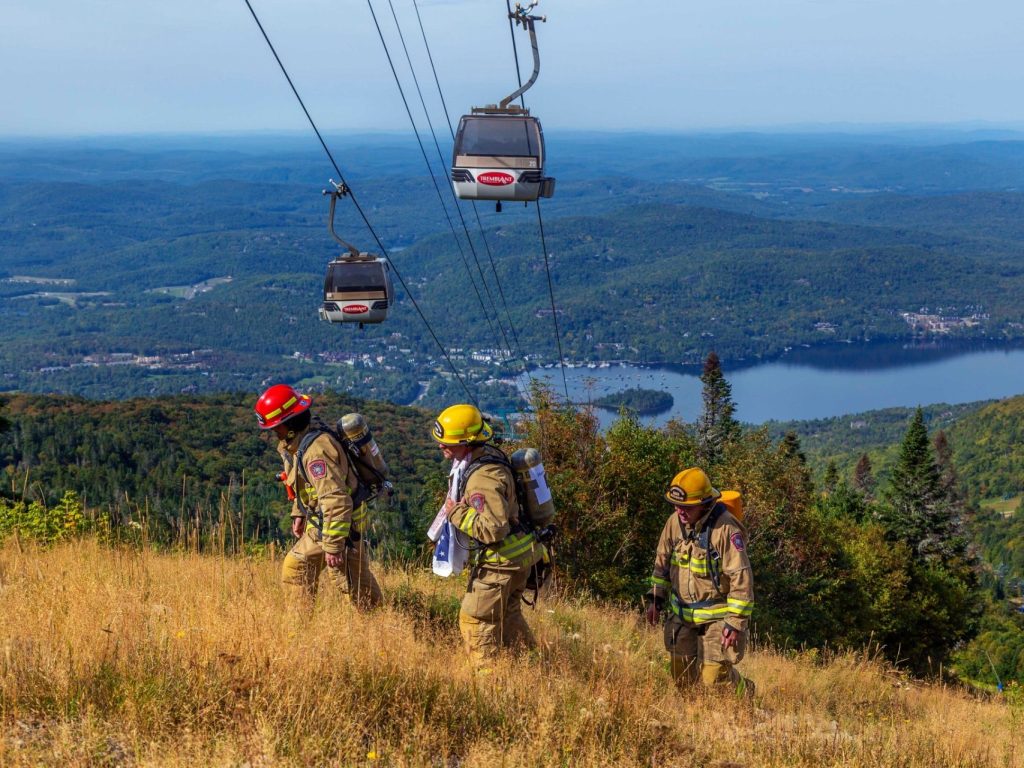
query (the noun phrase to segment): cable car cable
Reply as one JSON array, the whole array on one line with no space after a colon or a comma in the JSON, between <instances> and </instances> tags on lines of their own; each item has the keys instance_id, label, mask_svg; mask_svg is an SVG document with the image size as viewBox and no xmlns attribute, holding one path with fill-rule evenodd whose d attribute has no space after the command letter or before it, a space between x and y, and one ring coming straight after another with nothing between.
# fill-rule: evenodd
<instances>
[{"instance_id":1,"label":"cable car cable","mask_svg":"<svg viewBox=\"0 0 1024 768\"><path fill-rule=\"evenodd\" d=\"M495 321L498 325L509 359L513 358L513 352L504 328L500 321L496 305L490 291L466 222L454 193L449 186L449 192L452 196L459 217L482 284L490 305L494 307ZM443 156L415 70L392 0L388 0L388 2L414 83L439 159L444 164ZM438 193L439 198L447 216L447 210L422 143L420 142L421 151ZM397 74L392 62L392 70L397 83L418 140L419 136L401 85L398 81ZM494 334L494 326L490 321L490 317L481 300L481 307L488 321L492 334ZM461 253L461 245L449 216L449 222ZM391 58L386 44L381 33L381 41L390 62ZM367 0L373 14L375 24L377 20L371 2ZM378 23L377 29L380 35L381 31ZM474 288L479 292L474 281Z\"/></svg>"},{"instance_id":2,"label":"cable car cable","mask_svg":"<svg viewBox=\"0 0 1024 768\"><path fill-rule=\"evenodd\" d=\"M484 230L477 205L475 200L471 201L478 227L481 240L485 248L511 332L517 348L523 368L523 371L532 382L533 377L526 364L526 357L523 351L508 305L501 281L496 268L496 263ZM455 141L455 133L438 75L424 27L418 5L418 0L412 0L428 57L452 140Z\"/></svg>"},{"instance_id":3,"label":"cable car cable","mask_svg":"<svg viewBox=\"0 0 1024 768\"><path fill-rule=\"evenodd\" d=\"M536 203L538 222L549 291L553 322L567 404L571 404L565 370L565 362L562 347L552 280L549 262L549 257L539 198ZM517 78L521 89L522 82L511 4L511 0L506 0ZM524 95L520 94L521 105L525 108L525 100Z\"/></svg>"},{"instance_id":4,"label":"cable car cable","mask_svg":"<svg viewBox=\"0 0 1024 768\"><path fill-rule=\"evenodd\" d=\"M423 157L440 203L465 266L472 285L477 293L483 313L492 334L497 342L498 336L480 294L461 243L455 230L454 224L450 216L422 141L391 56L373 7L371 0L367 0L367 4L370 10L393 75Z\"/></svg>"},{"instance_id":5,"label":"cable car cable","mask_svg":"<svg viewBox=\"0 0 1024 768\"><path fill-rule=\"evenodd\" d=\"M347 183L339 166L329 149L294 84L249 0L244 1L280 68L337 174L340 182L348 191L349 196L384 257L388 262L435 343L438 347L452 372L472 402L478 406L478 400L470 390L465 381L454 365L448 352L440 341L387 251L376 231L373 227L351 188Z\"/></svg>"},{"instance_id":6,"label":"cable car cable","mask_svg":"<svg viewBox=\"0 0 1024 768\"><path fill-rule=\"evenodd\" d=\"M460 205L453 189L449 185L448 190L451 195L479 275L490 304L494 308L495 320L501 333L509 360L514 360L515 356L501 320L500 315L481 265L478 254ZM388 0L388 2L413 80L434 144L441 166L445 165L444 158L417 75L394 7L393 0ZM518 379L524 371L529 376L519 342L509 315L509 324L518 347L523 371L513 374L518 386L522 388L522 382ZM438 88L442 104L451 134L454 141L454 132L438 81ZM507 304L504 300L504 293L494 267L493 256L491 256L491 266L507 313ZM428 44L426 48L436 80L437 76ZM478 223L485 246L487 246L486 238L483 238L483 230L478 218ZM422 22L420 21L421 32L423 32ZM416 11L419 20L419 12L417 6ZM426 46L426 38L424 33L424 42ZM489 246L488 255L490 256Z\"/></svg>"}]
</instances>

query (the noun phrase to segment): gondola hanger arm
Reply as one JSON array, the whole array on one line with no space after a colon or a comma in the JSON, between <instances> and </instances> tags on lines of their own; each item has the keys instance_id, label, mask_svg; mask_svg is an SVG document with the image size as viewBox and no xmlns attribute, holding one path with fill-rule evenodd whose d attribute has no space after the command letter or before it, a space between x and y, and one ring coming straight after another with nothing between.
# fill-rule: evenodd
<instances>
[{"instance_id":1,"label":"gondola hanger arm","mask_svg":"<svg viewBox=\"0 0 1024 768\"><path fill-rule=\"evenodd\" d=\"M517 2L514 10L508 16L518 25L522 26L529 32L530 36L534 65L533 71L530 79L517 90L500 101L499 107L506 110L510 103L522 96L536 81L539 75L540 65L539 51L535 28L535 21L546 22L546 16L533 15L529 12L538 4L539 0L535 0L524 6Z\"/></svg>"},{"instance_id":2,"label":"gondola hanger arm","mask_svg":"<svg viewBox=\"0 0 1024 768\"><path fill-rule=\"evenodd\" d=\"M350 192L344 182L337 183L332 179L328 179L332 188L323 190L321 194L330 196L329 220L329 230L334 239L342 245L350 254L353 258L359 258L360 254L359 250L349 243L341 238L336 232L334 227L334 223L336 204L337 198L344 197Z\"/></svg>"}]
</instances>

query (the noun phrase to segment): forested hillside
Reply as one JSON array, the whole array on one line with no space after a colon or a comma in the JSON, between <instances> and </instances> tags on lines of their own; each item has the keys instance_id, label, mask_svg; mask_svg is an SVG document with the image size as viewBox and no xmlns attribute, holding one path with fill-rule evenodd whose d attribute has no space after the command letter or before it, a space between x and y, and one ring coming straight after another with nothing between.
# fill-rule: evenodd
<instances>
[{"instance_id":1,"label":"forested hillside","mask_svg":"<svg viewBox=\"0 0 1024 768\"><path fill-rule=\"evenodd\" d=\"M18 395L8 398L0 408L10 425L0 440L0 474L6 494L55 505L66 491L75 491L87 507L108 511L116 528L132 521L144 525L150 539L160 542L180 541L187 535L208 535L214 524L231 525L238 540L285 542L287 526L281 527L290 510L283 486L275 477L282 470L273 435L259 430L252 409L255 399L248 395L222 395L199 398L178 397L102 402L74 398ZM354 409L365 415L393 472L398 493L393 508L379 506L379 542L399 555L420 545L421 507L440 477L440 456L429 436L433 415L421 410L327 394L316 398L316 411L331 422Z\"/></svg>"},{"instance_id":2,"label":"forested hillside","mask_svg":"<svg viewBox=\"0 0 1024 768\"><path fill-rule=\"evenodd\" d=\"M817 479L821 480L829 464L834 463L838 472L850 478L862 455L868 455L878 478L885 479L895 459L899 442L915 412L915 408L888 408L822 419L778 422L770 422L765 425L772 439L782 440L788 432L795 434L815 473ZM966 419L986 406L985 402L952 405L941 403L922 407L923 416L930 431L951 430L954 424ZM961 465L961 457L957 455L957 465Z\"/></svg>"},{"instance_id":3,"label":"forested hillside","mask_svg":"<svg viewBox=\"0 0 1024 768\"><path fill-rule=\"evenodd\" d=\"M712 348L727 361L771 357L794 345L909 338L928 331L901 316L907 311L947 318L941 337L1003 341L1024 337L1020 251L1019 145L1013 141L960 143L873 137L576 137L550 143L565 159L559 194L543 206L563 353L570 359L697 362ZM171 149L141 140L121 150L82 143L0 146L0 389L71 392L97 397L258 389L266 378L286 378L308 387L344 388L375 399L440 405L453 392L439 351L403 292L387 326L362 330L329 327L317 319L324 265L338 250L326 231L323 160L294 139L193 142ZM466 206L473 246L456 247L430 183L402 137L339 137L343 151L376 164L351 174L375 226L452 358L491 406L515 409L518 399L510 378L524 363L506 361L505 344L534 365L557 360L546 275L534 210L507 205L504 214L478 205L484 236ZM338 230L362 248L373 242L349 205L341 205Z\"/></svg>"}]
</instances>

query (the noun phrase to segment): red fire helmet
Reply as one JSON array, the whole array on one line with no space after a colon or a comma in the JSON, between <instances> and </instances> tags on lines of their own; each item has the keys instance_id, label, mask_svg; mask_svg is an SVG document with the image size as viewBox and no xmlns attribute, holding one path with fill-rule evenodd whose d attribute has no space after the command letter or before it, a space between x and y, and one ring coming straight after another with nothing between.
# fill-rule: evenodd
<instances>
[{"instance_id":1,"label":"red fire helmet","mask_svg":"<svg viewBox=\"0 0 1024 768\"><path fill-rule=\"evenodd\" d=\"M261 429L271 429L289 418L305 411L310 407L312 400L309 396L300 394L291 386L284 384L277 384L268 388L260 397L254 407L258 422Z\"/></svg>"}]
</instances>

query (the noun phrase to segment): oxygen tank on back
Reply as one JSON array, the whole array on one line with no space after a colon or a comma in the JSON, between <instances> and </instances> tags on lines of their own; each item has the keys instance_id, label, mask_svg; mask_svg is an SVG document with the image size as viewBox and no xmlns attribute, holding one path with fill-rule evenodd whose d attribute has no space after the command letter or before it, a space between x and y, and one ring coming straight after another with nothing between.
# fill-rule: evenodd
<instances>
[{"instance_id":1,"label":"oxygen tank on back","mask_svg":"<svg viewBox=\"0 0 1024 768\"><path fill-rule=\"evenodd\" d=\"M389 469L365 419L360 413L350 413L343 416L338 424L342 433L358 453L361 460L371 467L383 478L388 477ZM377 478L363 478L372 484L377 484ZM356 470L361 471L357 463Z\"/></svg>"},{"instance_id":2,"label":"oxygen tank on back","mask_svg":"<svg viewBox=\"0 0 1024 768\"><path fill-rule=\"evenodd\" d=\"M719 500L728 510L738 522L742 522L744 517L743 501L740 492L732 490L722 490Z\"/></svg>"},{"instance_id":3,"label":"oxygen tank on back","mask_svg":"<svg viewBox=\"0 0 1024 768\"><path fill-rule=\"evenodd\" d=\"M544 528L552 522L555 514L555 509L547 482L540 452L534 448L524 448L513 453L510 459L525 494L525 512L536 529Z\"/></svg>"}]
</instances>

